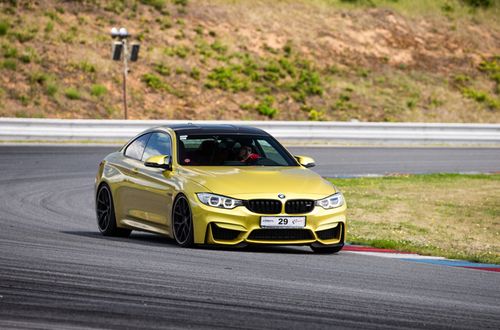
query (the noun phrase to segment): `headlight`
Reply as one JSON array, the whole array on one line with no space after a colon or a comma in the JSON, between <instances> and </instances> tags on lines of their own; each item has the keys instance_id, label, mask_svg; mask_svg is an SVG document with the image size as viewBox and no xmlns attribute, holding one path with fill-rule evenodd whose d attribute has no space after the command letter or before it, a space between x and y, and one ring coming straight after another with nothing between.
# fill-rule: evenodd
<instances>
[{"instance_id":1,"label":"headlight","mask_svg":"<svg viewBox=\"0 0 500 330\"><path fill-rule=\"evenodd\" d=\"M229 197L208 193L198 193L196 194L201 203L206 205L226 209L232 209L243 204L242 200L234 199Z\"/></svg>"},{"instance_id":2,"label":"headlight","mask_svg":"<svg viewBox=\"0 0 500 330\"><path fill-rule=\"evenodd\" d=\"M339 207L343 205L344 204L344 200L343 195L339 192L320 200L317 200L315 203L316 206L320 206L325 209L330 209Z\"/></svg>"}]
</instances>

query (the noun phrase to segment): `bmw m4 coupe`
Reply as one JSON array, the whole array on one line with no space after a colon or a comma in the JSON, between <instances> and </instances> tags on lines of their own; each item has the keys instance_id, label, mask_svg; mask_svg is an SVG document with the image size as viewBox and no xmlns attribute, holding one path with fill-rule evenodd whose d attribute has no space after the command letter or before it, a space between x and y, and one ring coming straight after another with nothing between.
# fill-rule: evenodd
<instances>
[{"instance_id":1,"label":"bmw m4 coupe","mask_svg":"<svg viewBox=\"0 0 500 330\"><path fill-rule=\"evenodd\" d=\"M314 166L314 160L304 156L293 156L274 138L263 130L244 126L220 125L178 124L148 129L132 139L118 151L110 154L101 162L96 176L95 195L98 228L104 236L128 236L132 230L146 231L168 236L184 247L203 244L242 246L250 244L283 245L309 245L314 252L335 253L343 248L346 230L346 205L343 195L336 187L308 168Z\"/></svg>"}]
</instances>

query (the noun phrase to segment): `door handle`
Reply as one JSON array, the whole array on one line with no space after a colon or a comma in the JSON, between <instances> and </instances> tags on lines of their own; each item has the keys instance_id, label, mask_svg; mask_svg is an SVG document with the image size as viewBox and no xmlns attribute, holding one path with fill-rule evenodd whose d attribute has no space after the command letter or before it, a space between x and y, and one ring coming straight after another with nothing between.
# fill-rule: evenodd
<instances>
[{"instance_id":1,"label":"door handle","mask_svg":"<svg viewBox=\"0 0 500 330\"><path fill-rule=\"evenodd\" d=\"M139 169L137 168L133 168L132 171L134 174L138 174L139 173Z\"/></svg>"}]
</instances>

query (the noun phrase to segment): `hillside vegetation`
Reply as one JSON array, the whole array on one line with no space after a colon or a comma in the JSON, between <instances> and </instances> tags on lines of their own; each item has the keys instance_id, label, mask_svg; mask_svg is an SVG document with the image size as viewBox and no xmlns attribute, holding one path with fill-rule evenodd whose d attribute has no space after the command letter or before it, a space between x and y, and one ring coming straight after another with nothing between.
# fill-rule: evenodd
<instances>
[{"instance_id":1,"label":"hillside vegetation","mask_svg":"<svg viewBox=\"0 0 500 330\"><path fill-rule=\"evenodd\" d=\"M110 60L111 39L108 32L112 26L126 26L142 46L139 61L131 64L129 79L129 112L132 119L239 119L455 122L500 122L500 1L494 0L281 0L240 1L236 0L123 0L11 1L0 2L0 116L63 118L121 118L121 64Z\"/></svg>"}]
</instances>

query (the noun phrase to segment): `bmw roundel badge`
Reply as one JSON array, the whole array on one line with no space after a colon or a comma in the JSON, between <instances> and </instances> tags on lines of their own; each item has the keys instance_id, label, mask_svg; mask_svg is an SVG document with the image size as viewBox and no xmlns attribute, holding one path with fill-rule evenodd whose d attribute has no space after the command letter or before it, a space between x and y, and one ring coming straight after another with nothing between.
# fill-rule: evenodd
<instances>
[{"instance_id":1,"label":"bmw roundel badge","mask_svg":"<svg viewBox=\"0 0 500 330\"><path fill-rule=\"evenodd\" d=\"M284 194L280 193L279 195L278 193L278 197L281 199L284 199L286 196Z\"/></svg>"}]
</instances>

